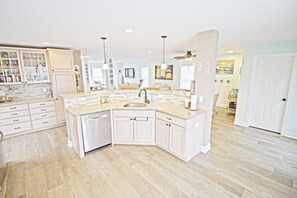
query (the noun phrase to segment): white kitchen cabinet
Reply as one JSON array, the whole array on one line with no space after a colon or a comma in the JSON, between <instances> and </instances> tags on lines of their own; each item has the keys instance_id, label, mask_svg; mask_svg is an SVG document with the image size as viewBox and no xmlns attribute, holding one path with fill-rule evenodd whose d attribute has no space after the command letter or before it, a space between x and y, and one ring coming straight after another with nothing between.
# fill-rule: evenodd
<instances>
[{"instance_id":1,"label":"white kitchen cabinet","mask_svg":"<svg viewBox=\"0 0 297 198\"><path fill-rule=\"evenodd\" d=\"M134 137L134 121L131 119L133 118L125 117L115 117L114 120L114 129L115 133L114 134L114 138L115 142L128 143L134 142L133 141Z\"/></svg>"},{"instance_id":2,"label":"white kitchen cabinet","mask_svg":"<svg viewBox=\"0 0 297 198\"><path fill-rule=\"evenodd\" d=\"M137 143L152 143L154 140L154 132L153 134L154 129L152 128L153 126L153 118L145 117L136 117L134 125L134 142Z\"/></svg>"},{"instance_id":3,"label":"white kitchen cabinet","mask_svg":"<svg viewBox=\"0 0 297 198\"><path fill-rule=\"evenodd\" d=\"M22 81L22 72L21 67L18 50L6 48L0 48L0 84L15 83L21 83Z\"/></svg>"},{"instance_id":4,"label":"white kitchen cabinet","mask_svg":"<svg viewBox=\"0 0 297 198\"><path fill-rule=\"evenodd\" d=\"M186 120L167 114L159 112L156 112L156 144L160 147L172 154L185 161L187 161L200 152L202 143L203 132L204 114L201 114L194 117Z\"/></svg>"},{"instance_id":5,"label":"white kitchen cabinet","mask_svg":"<svg viewBox=\"0 0 297 198\"><path fill-rule=\"evenodd\" d=\"M0 121L1 131L3 132L4 136L5 137L16 134L22 132L28 131L32 129L29 115L28 106L27 104L22 104L18 105L12 105L0 107L0 113L1 111L0 117Z\"/></svg>"},{"instance_id":6,"label":"white kitchen cabinet","mask_svg":"<svg viewBox=\"0 0 297 198\"><path fill-rule=\"evenodd\" d=\"M45 51L38 50L40 51L34 50L29 50L25 51L20 51L24 74L24 81L27 82L31 82L29 83L35 82L39 83L40 82L49 82L49 74L48 69L46 55L46 51L44 50Z\"/></svg>"},{"instance_id":7,"label":"white kitchen cabinet","mask_svg":"<svg viewBox=\"0 0 297 198\"><path fill-rule=\"evenodd\" d=\"M160 147L166 150L168 150L169 140L169 130L168 125L165 121L158 119L156 119L156 144Z\"/></svg>"},{"instance_id":8,"label":"white kitchen cabinet","mask_svg":"<svg viewBox=\"0 0 297 198\"><path fill-rule=\"evenodd\" d=\"M53 90L53 94L56 99L56 103L57 115L58 123L64 123L65 121L65 112L63 99L59 96L62 94L74 93L77 92L75 72L74 69L73 55L73 51L71 50L48 49L48 53L50 62L50 68L52 72L51 75Z\"/></svg>"},{"instance_id":9,"label":"white kitchen cabinet","mask_svg":"<svg viewBox=\"0 0 297 198\"><path fill-rule=\"evenodd\" d=\"M114 136L113 138L115 144L136 144L155 145L155 135L154 131L155 127L154 116L154 111L144 111L122 110L114 110L113 113L113 125L114 123L113 132Z\"/></svg>"},{"instance_id":10,"label":"white kitchen cabinet","mask_svg":"<svg viewBox=\"0 0 297 198\"><path fill-rule=\"evenodd\" d=\"M53 101L45 101L43 102L38 102L29 104L30 113L31 117L32 125L33 129L46 128L57 124L57 119L56 115L55 102Z\"/></svg>"},{"instance_id":11,"label":"white kitchen cabinet","mask_svg":"<svg viewBox=\"0 0 297 198\"><path fill-rule=\"evenodd\" d=\"M184 144L185 128L176 125L171 123L172 122L168 122L158 119L156 119L156 142L158 146L181 158L183 158L184 152Z\"/></svg>"},{"instance_id":12,"label":"white kitchen cabinet","mask_svg":"<svg viewBox=\"0 0 297 198\"><path fill-rule=\"evenodd\" d=\"M73 51L71 50L50 49L49 49L48 50L49 56L51 64L51 67L52 71L74 71Z\"/></svg>"},{"instance_id":13,"label":"white kitchen cabinet","mask_svg":"<svg viewBox=\"0 0 297 198\"><path fill-rule=\"evenodd\" d=\"M170 124L168 125L169 129L169 152L173 153L173 154L182 158L184 157L184 142L185 132L186 132L185 128L181 127L178 126L173 124Z\"/></svg>"}]
</instances>

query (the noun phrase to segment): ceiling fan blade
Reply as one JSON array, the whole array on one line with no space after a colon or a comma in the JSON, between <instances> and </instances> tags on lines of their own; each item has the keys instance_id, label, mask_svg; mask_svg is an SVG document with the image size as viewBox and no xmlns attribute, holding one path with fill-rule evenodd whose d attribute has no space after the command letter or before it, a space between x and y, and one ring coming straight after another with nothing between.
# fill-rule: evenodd
<instances>
[{"instance_id":1,"label":"ceiling fan blade","mask_svg":"<svg viewBox=\"0 0 297 198\"><path fill-rule=\"evenodd\" d=\"M184 59L186 57L184 56L178 56L174 57L176 59L181 60L179 59Z\"/></svg>"}]
</instances>

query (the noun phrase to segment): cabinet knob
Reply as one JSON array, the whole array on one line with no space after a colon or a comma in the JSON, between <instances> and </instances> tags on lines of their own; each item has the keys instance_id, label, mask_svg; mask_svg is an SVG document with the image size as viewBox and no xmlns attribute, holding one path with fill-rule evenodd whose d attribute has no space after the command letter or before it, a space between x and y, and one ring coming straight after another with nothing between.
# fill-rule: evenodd
<instances>
[{"instance_id":1,"label":"cabinet knob","mask_svg":"<svg viewBox=\"0 0 297 198\"><path fill-rule=\"evenodd\" d=\"M286 98L282 98L282 101L286 101Z\"/></svg>"}]
</instances>

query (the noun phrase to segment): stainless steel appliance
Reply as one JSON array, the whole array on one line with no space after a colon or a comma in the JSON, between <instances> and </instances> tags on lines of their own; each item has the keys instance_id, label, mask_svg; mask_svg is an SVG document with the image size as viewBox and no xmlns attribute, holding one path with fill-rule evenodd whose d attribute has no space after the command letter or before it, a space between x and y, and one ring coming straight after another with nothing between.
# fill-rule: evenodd
<instances>
[{"instance_id":1,"label":"stainless steel appliance","mask_svg":"<svg viewBox=\"0 0 297 198\"><path fill-rule=\"evenodd\" d=\"M103 112L90 114L82 116L83 138L84 148L84 152L87 153L94 150L111 144L112 140L111 133L111 128L110 111L105 111Z\"/></svg>"}]
</instances>

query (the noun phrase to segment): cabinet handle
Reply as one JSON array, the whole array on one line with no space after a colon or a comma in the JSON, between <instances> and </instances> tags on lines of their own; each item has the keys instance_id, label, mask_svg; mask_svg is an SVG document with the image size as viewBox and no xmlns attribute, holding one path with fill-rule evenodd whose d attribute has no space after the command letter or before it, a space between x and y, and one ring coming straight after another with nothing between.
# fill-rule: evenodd
<instances>
[{"instance_id":1,"label":"cabinet handle","mask_svg":"<svg viewBox=\"0 0 297 198\"><path fill-rule=\"evenodd\" d=\"M136 120L136 118L135 116L133 120L137 121Z\"/></svg>"},{"instance_id":2,"label":"cabinet handle","mask_svg":"<svg viewBox=\"0 0 297 198\"><path fill-rule=\"evenodd\" d=\"M171 124L167 125L170 127L171 127Z\"/></svg>"},{"instance_id":3,"label":"cabinet handle","mask_svg":"<svg viewBox=\"0 0 297 198\"><path fill-rule=\"evenodd\" d=\"M40 106L44 106L45 104L46 103L41 103Z\"/></svg>"},{"instance_id":4,"label":"cabinet handle","mask_svg":"<svg viewBox=\"0 0 297 198\"><path fill-rule=\"evenodd\" d=\"M43 124L47 124L49 122L43 122Z\"/></svg>"},{"instance_id":5,"label":"cabinet handle","mask_svg":"<svg viewBox=\"0 0 297 198\"><path fill-rule=\"evenodd\" d=\"M16 130L21 128L19 127L17 127L13 129L15 129Z\"/></svg>"},{"instance_id":6,"label":"cabinet handle","mask_svg":"<svg viewBox=\"0 0 297 198\"><path fill-rule=\"evenodd\" d=\"M42 112L47 110L45 109L41 109Z\"/></svg>"},{"instance_id":7,"label":"cabinet handle","mask_svg":"<svg viewBox=\"0 0 297 198\"><path fill-rule=\"evenodd\" d=\"M14 110L16 109L16 107L12 107L9 109Z\"/></svg>"},{"instance_id":8,"label":"cabinet handle","mask_svg":"<svg viewBox=\"0 0 297 198\"><path fill-rule=\"evenodd\" d=\"M46 117L48 115L44 114L42 115L40 116L42 117Z\"/></svg>"},{"instance_id":9,"label":"cabinet handle","mask_svg":"<svg viewBox=\"0 0 297 198\"><path fill-rule=\"evenodd\" d=\"M167 117L168 120L173 120L171 118Z\"/></svg>"},{"instance_id":10,"label":"cabinet handle","mask_svg":"<svg viewBox=\"0 0 297 198\"><path fill-rule=\"evenodd\" d=\"M12 113L14 114L10 114L13 116L18 115L18 113Z\"/></svg>"},{"instance_id":11,"label":"cabinet handle","mask_svg":"<svg viewBox=\"0 0 297 198\"><path fill-rule=\"evenodd\" d=\"M168 126L167 122L166 125L167 126Z\"/></svg>"},{"instance_id":12,"label":"cabinet handle","mask_svg":"<svg viewBox=\"0 0 297 198\"><path fill-rule=\"evenodd\" d=\"M134 120L132 119L134 118L130 118L130 121Z\"/></svg>"},{"instance_id":13,"label":"cabinet handle","mask_svg":"<svg viewBox=\"0 0 297 198\"><path fill-rule=\"evenodd\" d=\"M14 120L11 121L16 122L20 120L18 119Z\"/></svg>"}]
</instances>

